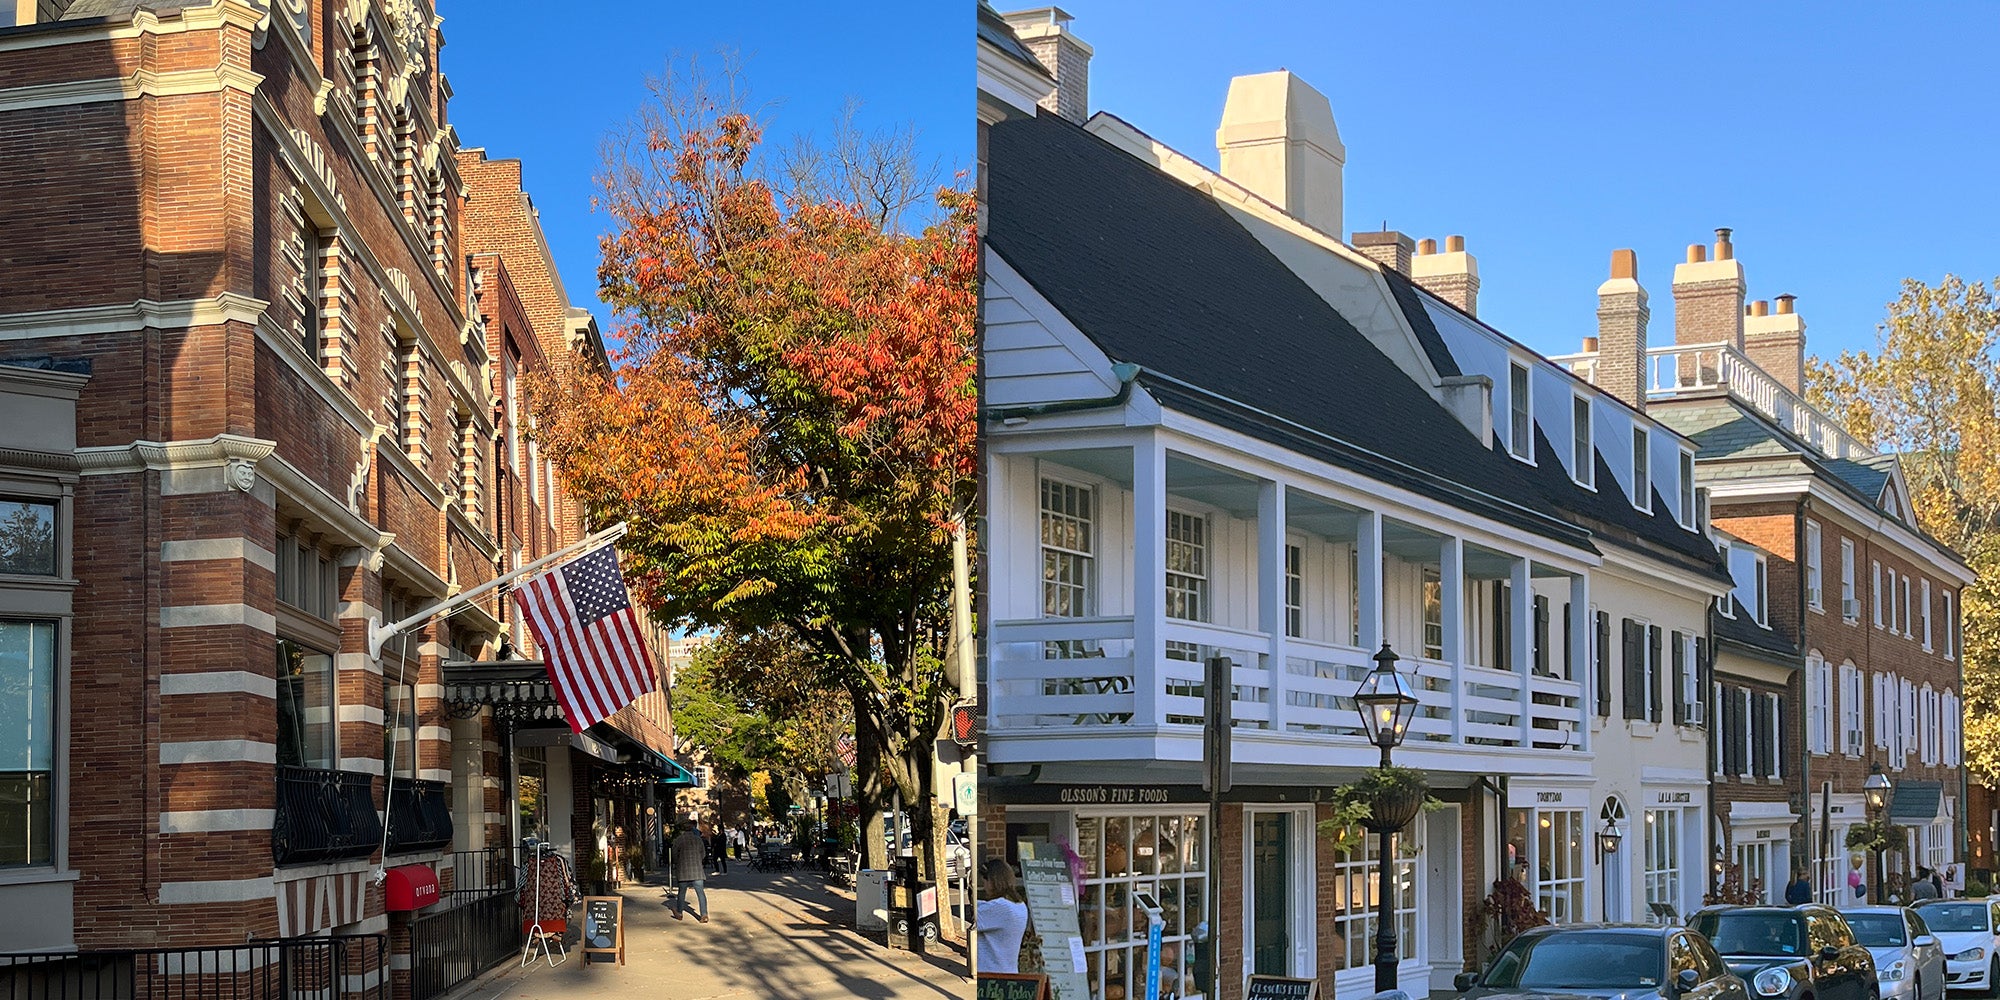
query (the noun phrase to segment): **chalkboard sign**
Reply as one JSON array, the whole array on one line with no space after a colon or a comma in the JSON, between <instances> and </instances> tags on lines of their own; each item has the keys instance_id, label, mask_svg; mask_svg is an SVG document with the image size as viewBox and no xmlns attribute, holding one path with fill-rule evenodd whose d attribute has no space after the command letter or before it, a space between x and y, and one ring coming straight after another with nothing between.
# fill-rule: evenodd
<instances>
[{"instance_id":1,"label":"chalkboard sign","mask_svg":"<svg viewBox=\"0 0 2000 1000\"><path fill-rule=\"evenodd\" d=\"M976 978L975 1000L1047 1000L1048 977L1043 975L995 973L980 973Z\"/></svg>"},{"instance_id":2,"label":"chalkboard sign","mask_svg":"<svg viewBox=\"0 0 2000 1000\"><path fill-rule=\"evenodd\" d=\"M614 955L619 966L625 964L625 945L622 926L622 897L584 897L583 902L584 918L582 947L585 963L590 964L592 954Z\"/></svg>"},{"instance_id":3,"label":"chalkboard sign","mask_svg":"<svg viewBox=\"0 0 2000 1000\"><path fill-rule=\"evenodd\" d=\"M1318 1000L1318 980L1264 975L1253 975L1248 978L1243 996L1245 1000Z\"/></svg>"}]
</instances>

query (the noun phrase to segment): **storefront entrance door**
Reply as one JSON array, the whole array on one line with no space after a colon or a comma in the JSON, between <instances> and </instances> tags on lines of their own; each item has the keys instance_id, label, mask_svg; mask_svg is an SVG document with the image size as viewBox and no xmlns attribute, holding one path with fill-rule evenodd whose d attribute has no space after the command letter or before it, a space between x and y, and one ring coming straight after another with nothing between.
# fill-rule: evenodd
<instances>
[{"instance_id":1,"label":"storefront entrance door","mask_svg":"<svg viewBox=\"0 0 2000 1000\"><path fill-rule=\"evenodd\" d=\"M1251 826L1252 846L1252 970L1254 974L1289 975L1291 971L1291 926L1296 888L1293 877L1292 812L1253 813Z\"/></svg>"}]
</instances>

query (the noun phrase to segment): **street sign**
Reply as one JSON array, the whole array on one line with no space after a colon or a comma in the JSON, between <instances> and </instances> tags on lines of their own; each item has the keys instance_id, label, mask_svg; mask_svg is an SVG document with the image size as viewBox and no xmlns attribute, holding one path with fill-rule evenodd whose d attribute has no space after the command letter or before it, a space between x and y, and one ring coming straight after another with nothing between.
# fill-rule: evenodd
<instances>
[{"instance_id":1,"label":"street sign","mask_svg":"<svg viewBox=\"0 0 2000 1000\"><path fill-rule=\"evenodd\" d=\"M971 817L977 813L977 774L972 772L965 772L954 776L952 792L953 806L960 816Z\"/></svg>"}]
</instances>

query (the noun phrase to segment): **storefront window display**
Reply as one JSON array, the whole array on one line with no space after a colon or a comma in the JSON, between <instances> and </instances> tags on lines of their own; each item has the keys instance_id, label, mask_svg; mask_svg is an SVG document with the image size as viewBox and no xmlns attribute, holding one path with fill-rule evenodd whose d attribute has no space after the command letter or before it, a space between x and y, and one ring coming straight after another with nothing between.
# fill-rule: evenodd
<instances>
[{"instance_id":1,"label":"storefront window display","mask_svg":"<svg viewBox=\"0 0 2000 1000\"><path fill-rule=\"evenodd\" d=\"M1586 829L1582 809L1511 809L1508 814L1508 863L1514 876L1522 880L1536 900L1536 906L1557 924L1579 921L1584 916L1585 854Z\"/></svg>"},{"instance_id":2,"label":"storefront window display","mask_svg":"<svg viewBox=\"0 0 2000 1000\"><path fill-rule=\"evenodd\" d=\"M1114 1000L1144 996L1148 920L1133 898L1136 893L1150 894L1163 910L1161 998L1198 996L1193 970L1193 940L1197 927L1206 920L1208 874L1205 821L1199 814L1153 814L1077 816L1075 851L1081 858L1084 873L1078 907L1079 926L1085 948L1086 968L1094 1000Z\"/></svg>"},{"instance_id":3,"label":"storefront window display","mask_svg":"<svg viewBox=\"0 0 2000 1000\"><path fill-rule=\"evenodd\" d=\"M1645 836L1644 874L1647 904L1663 903L1679 911L1682 904L1682 809L1650 809L1645 811Z\"/></svg>"},{"instance_id":4,"label":"storefront window display","mask_svg":"<svg viewBox=\"0 0 2000 1000\"><path fill-rule=\"evenodd\" d=\"M1371 834L1360 839L1356 847L1336 864L1330 879L1336 911L1334 940L1340 952L1332 957L1335 969L1367 968L1373 961L1373 941L1379 924L1376 917L1378 838ZM1395 837L1396 858L1392 863L1392 904L1401 955L1406 959L1417 956L1421 940L1417 934L1416 902L1420 895L1417 884L1416 836L1408 831Z\"/></svg>"},{"instance_id":5,"label":"storefront window display","mask_svg":"<svg viewBox=\"0 0 2000 1000\"><path fill-rule=\"evenodd\" d=\"M519 816L519 834L521 838L532 837L542 840L549 840L548 817L546 748L538 746L516 748L517 785L517 805Z\"/></svg>"}]
</instances>

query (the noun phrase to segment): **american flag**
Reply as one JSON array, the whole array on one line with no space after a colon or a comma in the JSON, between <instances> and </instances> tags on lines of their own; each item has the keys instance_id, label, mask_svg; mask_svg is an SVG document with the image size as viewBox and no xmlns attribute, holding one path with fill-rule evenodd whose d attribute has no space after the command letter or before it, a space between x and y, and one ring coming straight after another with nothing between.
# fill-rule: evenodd
<instances>
[{"instance_id":1,"label":"american flag","mask_svg":"<svg viewBox=\"0 0 2000 1000\"><path fill-rule=\"evenodd\" d=\"M657 671L643 637L618 565L615 547L607 545L527 580L514 590L514 599L545 661L554 692L573 730L580 733L656 687Z\"/></svg>"}]
</instances>

